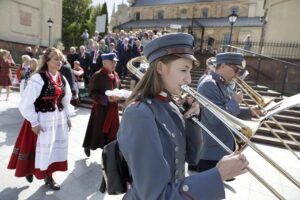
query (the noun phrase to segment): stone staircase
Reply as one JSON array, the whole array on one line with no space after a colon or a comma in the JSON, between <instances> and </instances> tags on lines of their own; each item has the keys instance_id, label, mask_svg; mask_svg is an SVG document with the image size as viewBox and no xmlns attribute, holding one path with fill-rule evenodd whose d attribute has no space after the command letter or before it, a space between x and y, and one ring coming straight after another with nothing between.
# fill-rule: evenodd
<instances>
[{"instance_id":1,"label":"stone staircase","mask_svg":"<svg viewBox=\"0 0 300 200\"><path fill-rule=\"evenodd\" d=\"M283 111L274 116L277 121L300 143L300 106ZM281 147L285 148L281 142L276 138L266 126L262 125L251 139L251 141L264 144L268 144L274 146ZM268 87L262 86L256 86L254 82L246 81L251 87L264 97L269 98L275 98L275 102L283 98L280 97L280 93L273 91L269 90ZM272 121L267 121L267 123L292 149L296 150L300 150L299 146L282 130ZM195 89L196 89L199 78L203 75L204 69L202 68L194 68L191 73L192 75L192 83L189 85ZM91 108L92 102L90 98L83 98L81 101L80 107ZM129 73L128 75L121 83L124 89L129 89L130 82L130 78L131 74ZM254 103L248 96L244 95L244 99L247 104L251 105L255 105ZM122 115L123 101L119 105L119 114ZM12 89L17 89L16 87Z\"/></svg>"}]
</instances>

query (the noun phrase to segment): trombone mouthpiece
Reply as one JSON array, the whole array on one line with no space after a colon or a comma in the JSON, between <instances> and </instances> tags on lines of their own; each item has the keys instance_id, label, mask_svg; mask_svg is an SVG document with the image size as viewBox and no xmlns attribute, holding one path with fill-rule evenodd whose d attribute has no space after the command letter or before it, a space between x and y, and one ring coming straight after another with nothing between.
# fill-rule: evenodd
<instances>
[{"instance_id":1,"label":"trombone mouthpiece","mask_svg":"<svg viewBox=\"0 0 300 200\"><path fill-rule=\"evenodd\" d=\"M182 90L186 91L188 87L189 86L185 84L180 86Z\"/></svg>"}]
</instances>

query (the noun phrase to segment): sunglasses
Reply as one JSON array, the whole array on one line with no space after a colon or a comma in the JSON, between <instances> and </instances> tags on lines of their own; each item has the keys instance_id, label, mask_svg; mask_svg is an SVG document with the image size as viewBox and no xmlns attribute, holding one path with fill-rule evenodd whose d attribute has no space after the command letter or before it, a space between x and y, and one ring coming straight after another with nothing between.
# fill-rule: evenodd
<instances>
[{"instance_id":1,"label":"sunglasses","mask_svg":"<svg viewBox=\"0 0 300 200\"><path fill-rule=\"evenodd\" d=\"M235 74L243 72L242 71L242 69L240 69L241 66L233 64L225 64L228 66L232 69L233 69L233 70Z\"/></svg>"}]
</instances>

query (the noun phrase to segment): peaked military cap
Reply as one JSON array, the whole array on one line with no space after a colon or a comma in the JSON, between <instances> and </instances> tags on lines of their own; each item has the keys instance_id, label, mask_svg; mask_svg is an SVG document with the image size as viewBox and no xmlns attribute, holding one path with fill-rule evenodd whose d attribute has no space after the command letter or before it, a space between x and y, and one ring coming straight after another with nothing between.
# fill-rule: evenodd
<instances>
[{"instance_id":1,"label":"peaked military cap","mask_svg":"<svg viewBox=\"0 0 300 200\"><path fill-rule=\"evenodd\" d=\"M216 64L218 65L224 63L236 64L237 67L241 69L243 69L243 65L244 57L243 55L239 53L230 52L226 52L224 53L220 53L216 55Z\"/></svg>"},{"instance_id":2,"label":"peaked military cap","mask_svg":"<svg viewBox=\"0 0 300 200\"><path fill-rule=\"evenodd\" d=\"M111 60L118 61L117 56L115 53L108 53L104 54L101 54L102 61L103 60Z\"/></svg>"},{"instance_id":3,"label":"peaked military cap","mask_svg":"<svg viewBox=\"0 0 300 200\"><path fill-rule=\"evenodd\" d=\"M195 65L199 65L199 61L194 57L194 39L192 35L185 33L170 33L165 35L164 35L153 40L146 44L144 48L144 54L149 62L150 63L161 57L168 55L176 55L176 56L189 59L193 61Z\"/></svg>"}]
</instances>

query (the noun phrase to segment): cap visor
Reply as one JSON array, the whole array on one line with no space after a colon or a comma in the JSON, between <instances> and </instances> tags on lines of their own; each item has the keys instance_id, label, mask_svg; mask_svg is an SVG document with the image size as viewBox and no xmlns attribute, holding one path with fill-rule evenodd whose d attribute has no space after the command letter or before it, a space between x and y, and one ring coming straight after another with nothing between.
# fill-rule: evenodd
<instances>
[{"instance_id":1,"label":"cap visor","mask_svg":"<svg viewBox=\"0 0 300 200\"><path fill-rule=\"evenodd\" d=\"M174 54L179 57L188 59L192 60L195 66L199 66L200 64L200 63L193 55L189 54Z\"/></svg>"}]
</instances>

